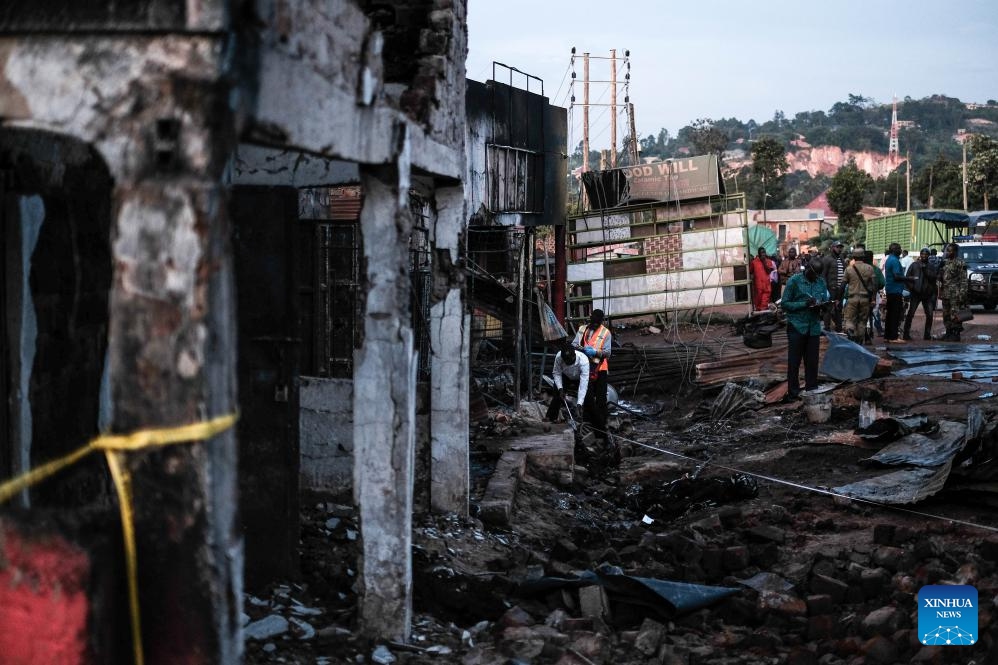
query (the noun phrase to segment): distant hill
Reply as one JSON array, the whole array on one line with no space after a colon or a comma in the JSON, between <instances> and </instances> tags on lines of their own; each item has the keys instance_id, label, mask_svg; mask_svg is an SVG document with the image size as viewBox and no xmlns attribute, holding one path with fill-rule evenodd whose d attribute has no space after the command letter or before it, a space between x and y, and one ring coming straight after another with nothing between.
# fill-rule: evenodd
<instances>
[{"instance_id":1,"label":"distant hill","mask_svg":"<svg viewBox=\"0 0 998 665\"><path fill-rule=\"evenodd\" d=\"M877 191L870 194L870 205L893 205L900 202L904 167L892 175L894 165L887 159L892 103L881 103L860 95L850 95L846 101L836 103L827 111L800 111L791 117L778 110L771 119L761 123L730 118L710 119L710 124L723 136L725 172L735 187L747 180L750 172L752 143L762 137L771 137L784 145L790 167L778 203L789 206L804 205L827 187L834 173L851 159L878 181ZM919 100L908 97L898 101L900 161L910 154L913 176L921 176L913 187L913 205L926 205L933 200L939 205L937 186L933 192L933 172L961 161L961 142L965 134L976 133L998 138L998 101L992 99L983 103L967 102L943 95L933 95ZM648 161L680 157L704 151L696 142L694 122L673 136L665 129L639 138L642 161ZM581 143L570 157L570 169L582 164ZM599 153L592 150L590 157L591 164L599 164ZM620 157L626 163L625 150Z\"/></svg>"},{"instance_id":2,"label":"distant hill","mask_svg":"<svg viewBox=\"0 0 998 665\"><path fill-rule=\"evenodd\" d=\"M892 108L891 103L878 103L866 97L851 94L848 101L835 103L829 111L801 111L790 117L779 111L769 120L760 124L752 120L744 122L734 118L714 120L712 124L729 138L728 150L748 152L751 141L765 135L784 143L790 153L800 150L799 142L814 147L831 146L846 151L887 155ZM934 95L920 100L908 98L898 101L900 151L902 155L910 151L913 168L917 169L941 155L953 160L961 158L961 147L956 138L961 131L986 134L998 138L998 101L990 100L985 103L968 103L942 95ZM691 125L680 129L676 137L670 137L666 130L639 140L643 158L665 158L681 156L694 149Z\"/></svg>"}]
</instances>

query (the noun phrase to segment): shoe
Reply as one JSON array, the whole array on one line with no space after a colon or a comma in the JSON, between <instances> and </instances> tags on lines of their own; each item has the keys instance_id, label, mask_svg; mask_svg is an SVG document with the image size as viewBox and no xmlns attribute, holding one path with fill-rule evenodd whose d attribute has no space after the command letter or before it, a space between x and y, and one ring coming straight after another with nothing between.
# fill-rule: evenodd
<instances>
[{"instance_id":1,"label":"shoe","mask_svg":"<svg viewBox=\"0 0 998 665\"><path fill-rule=\"evenodd\" d=\"M924 340L927 341L931 341L931 334L929 333L925 333L923 337Z\"/></svg>"},{"instance_id":2,"label":"shoe","mask_svg":"<svg viewBox=\"0 0 998 665\"><path fill-rule=\"evenodd\" d=\"M907 344L907 342L903 339L889 339L891 340L886 340L886 343L891 344Z\"/></svg>"},{"instance_id":3,"label":"shoe","mask_svg":"<svg viewBox=\"0 0 998 665\"><path fill-rule=\"evenodd\" d=\"M800 400L801 398L800 396L794 394L788 393L781 399L781 403L787 404L795 402Z\"/></svg>"},{"instance_id":4,"label":"shoe","mask_svg":"<svg viewBox=\"0 0 998 665\"><path fill-rule=\"evenodd\" d=\"M913 341L911 336L909 335L911 334L906 334L901 338L905 341Z\"/></svg>"}]
</instances>

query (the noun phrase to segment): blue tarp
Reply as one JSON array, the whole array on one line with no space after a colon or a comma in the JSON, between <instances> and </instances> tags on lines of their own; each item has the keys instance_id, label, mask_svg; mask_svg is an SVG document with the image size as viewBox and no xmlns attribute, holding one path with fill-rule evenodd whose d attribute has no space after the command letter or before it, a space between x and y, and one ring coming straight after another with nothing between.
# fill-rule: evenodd
<instances>
[{"instance_id":1,"label":"blue tarp","mask_svg":"<svg viewBox=\"0 0 998 665\"><path fill-rule=\"evenodd\" d=\"M844 335L825 331L825 334L829 341L829 345L826 351L820 368L822 373L838 380L851 380L856 381L868 378L872 375L876 367L879 357L858 344L851 341Z\"/></svg>"},{"instance_id":2,"label":"blue tarp","mask_svg":"<svg viewBox=\"0 0 998 665\"><path fill-rule=\"evenodd\" d=\"M595 585L603 586L612 600L649 607L668 616L687 613L707 606L739 592L738 588L709 586L625 575L619 567L603 565L596 571L582 571L575 577L544 577L524 583L519 589L525 593L544 593L563 588L578 588Z\"/></svg>"}]
</instances>

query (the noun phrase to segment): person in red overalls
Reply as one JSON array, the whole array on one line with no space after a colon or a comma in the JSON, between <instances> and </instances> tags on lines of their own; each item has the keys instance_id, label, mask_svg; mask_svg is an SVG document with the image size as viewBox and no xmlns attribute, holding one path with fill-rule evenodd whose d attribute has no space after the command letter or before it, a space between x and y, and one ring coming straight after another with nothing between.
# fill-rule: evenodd
<instances>
[{"instance_id":1,"label":"person in red overalls","mask_svg":"<svg viewBox=\"0 0 998 665\"><path fill-rule=\"evenodd\" d=\"M573 345L588 356L590 363L589 389L586 395L583 411L585 420L593 426L596 436L604 442L608 441L607 423L608 413L607 401L608 369L608 359L611 354L611 334L608 328L603 325L604 315L603 310L595 309L592 313L589 323L577 333Z\"/></svg>"},{"instance_id":2,"label":"person in red overalls","mask_svg":"<svg viewBox=\"0 0 998 665\"><path fill-rule=\"evenodd\" d=\"M756 257L750 261L750 271L752 279L752 294L753 310L759 311L768 309L772 291L772 281L771 274L776 268L775 263L767 257L766 249L760 246Z\"/></svg>"}]
</instances>

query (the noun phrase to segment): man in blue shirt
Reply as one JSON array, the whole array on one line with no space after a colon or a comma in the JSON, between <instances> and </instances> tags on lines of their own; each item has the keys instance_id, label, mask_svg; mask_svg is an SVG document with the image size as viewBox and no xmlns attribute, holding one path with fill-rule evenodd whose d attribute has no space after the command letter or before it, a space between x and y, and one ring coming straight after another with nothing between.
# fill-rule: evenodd
<instances>
[{"instance_id":1,"label":"man in blue shirt","mask_svg":"<svg viewBox=\"0 0 998 665\"><path fill-rule=\"evenodd\" d=\"M899 335L899 330L902 318L903 300L903 294L908 280L899 258L902 251L899 243L891 243L888 249L888 255L886 259L884 268L885 280L885 289L887 300L886 309L885 339L886 343L901 344L907 343Z\"/></svg>"},{"instance_id":2,"label":"man in blue shirt","mask_svg":"<svg viewBox=\"0 0 998 665\"><path fill-rule=\"evenodd\" d=\"M793 401L799 399L801 390L799 378L800 365L803 359L805 370L805 390L814 390L817 386L819 347L822 330L822 307L828 307L829 293L824 280L817 274L815 261L809 261L803 274L798 273L790 277L785 288L781 305L787 316L788 352L788 390L784 401Z\"/></svg>"}]
</instances>

